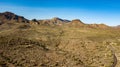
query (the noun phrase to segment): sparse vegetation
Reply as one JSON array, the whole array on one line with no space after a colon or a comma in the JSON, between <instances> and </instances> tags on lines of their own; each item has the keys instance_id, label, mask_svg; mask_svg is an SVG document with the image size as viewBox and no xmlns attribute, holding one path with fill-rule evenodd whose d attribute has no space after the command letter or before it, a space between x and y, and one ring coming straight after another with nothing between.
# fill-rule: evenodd
<instances>
[{"instance_id":1,"label":"sparse vegetation","mask_svg":"<svg viewBox=\"0 0 120 67\"><path fill-rule=\"evenodd\" d=\"M119 62L120 56L119 52L120 44L120 29L109 28L105 29L101 28L95 28L87 27L90 25L87 25L80 27L71 26L66 24L60 25L53 25L39 24L19 23L5 23L7 24L2 24L0 27L0 66L3 67L116 67L114 66L119 67L120 61ZM83 22L82 25L84 25ZM66 20L61 20L64 21ZM116 64L117 62L117 66Z\"/></svg>"}]
</instances>

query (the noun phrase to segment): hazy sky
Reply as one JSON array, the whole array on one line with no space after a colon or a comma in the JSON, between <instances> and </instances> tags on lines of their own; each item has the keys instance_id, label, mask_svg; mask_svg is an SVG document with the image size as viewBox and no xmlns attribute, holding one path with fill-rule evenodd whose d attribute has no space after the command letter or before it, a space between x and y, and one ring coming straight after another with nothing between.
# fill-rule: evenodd
<instances>
[{"instance_id":1,"label":"hazy sky","mask_svg":"<svg viewBox=\"0 0 120 67\"><path fill-rule=\"evenodd\" d=\"M54 17L58 17L64 19L72 20L73 19L79 19L83 21L85 23L104 23L111 26L120 25L120 0L0 0L0 12L10 11L18 15L21 15L28 19L34 19L32 18L41 19L50 19Z\"/></svg>"}]
</instances>

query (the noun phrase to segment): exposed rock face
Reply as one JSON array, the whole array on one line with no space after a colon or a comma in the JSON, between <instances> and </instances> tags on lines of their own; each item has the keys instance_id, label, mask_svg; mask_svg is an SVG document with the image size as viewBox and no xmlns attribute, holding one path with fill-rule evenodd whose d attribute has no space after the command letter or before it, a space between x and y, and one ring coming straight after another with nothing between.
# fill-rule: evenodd
<instances>
[{"instance_id":1,"label":"exposed rock face","mask_svg":"<svg viewBox=\"0 0 120 67\"><path fill-rule=\"evenodd\" d=\"M15 15L14 13L8 12L3 12L5 13L0 13L0 20L2 23L11 22L19 22L28 23L30 21L21 16Z\"/></svg>"}]
</instances>

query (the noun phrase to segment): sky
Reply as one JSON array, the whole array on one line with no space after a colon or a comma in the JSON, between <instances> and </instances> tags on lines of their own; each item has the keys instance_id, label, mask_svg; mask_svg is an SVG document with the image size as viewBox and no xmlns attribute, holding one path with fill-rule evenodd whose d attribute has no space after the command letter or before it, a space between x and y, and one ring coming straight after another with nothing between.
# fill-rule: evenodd
<instances>
[{"instance_id":1,"label":"sky","mask_svg":"<svg viewBox=\"0 0 120 67\"><path fill-rule=\"evenodd\" d=\"M96 24L102 23L106 24L110 26L113 26L120 25L120 0L0 0L0 12L10 11L11 12L15 13L15 14L23 16L28 19L33 19L35 18L39 20L40 19L50 19L54 17L58 17L64 19L72 20L75 19L79 19L85 23L89 24L94 23L98 23Z\"/></svg>"}]
</instances>

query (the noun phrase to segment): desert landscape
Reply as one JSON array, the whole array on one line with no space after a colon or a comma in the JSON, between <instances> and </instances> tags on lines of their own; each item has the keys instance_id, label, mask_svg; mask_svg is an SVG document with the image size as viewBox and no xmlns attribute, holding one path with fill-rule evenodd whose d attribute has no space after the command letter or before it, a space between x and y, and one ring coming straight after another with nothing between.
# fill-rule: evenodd
<instances>
[{"instance_id":1,"label":"desert landscape","mask_svg":"<svg viewBox=\"0 0 120 67\"><path fill-rule=\"evenodd\" d=\"M2 12L4 13L0 13L0 67L120 67L120 27L118 26L109 26L105 24L87 24L78 19L69 20L56 17L55 17L51 19L46 19L36 20L38 19L29 20L25 18L22 16L17 15L11 12Z\"/></svg>"}]
</instances>

